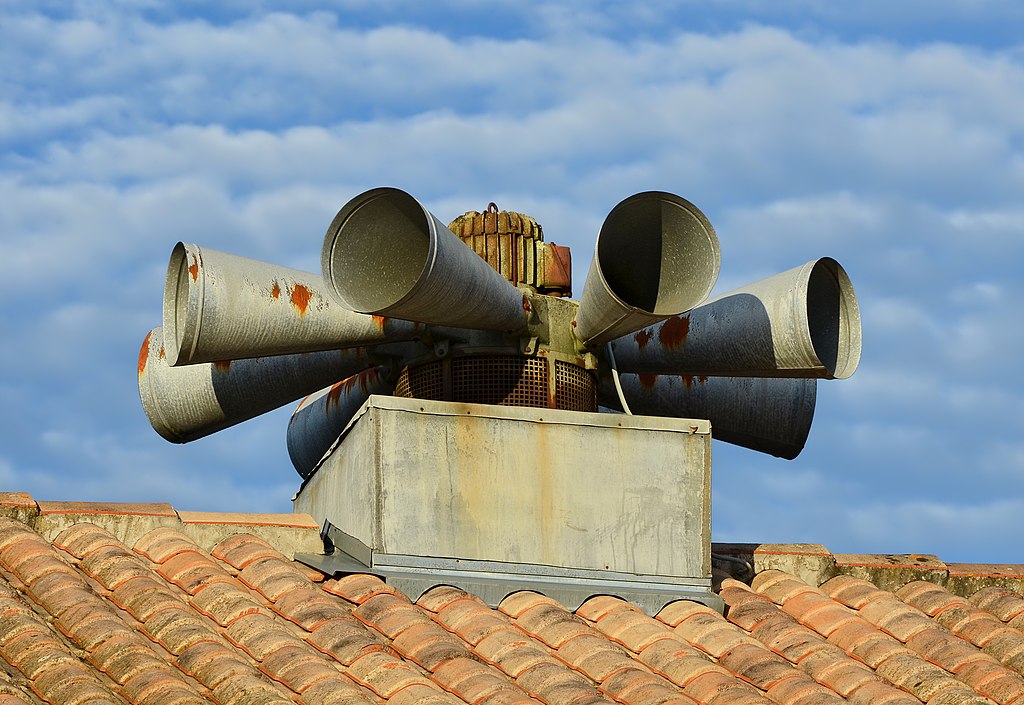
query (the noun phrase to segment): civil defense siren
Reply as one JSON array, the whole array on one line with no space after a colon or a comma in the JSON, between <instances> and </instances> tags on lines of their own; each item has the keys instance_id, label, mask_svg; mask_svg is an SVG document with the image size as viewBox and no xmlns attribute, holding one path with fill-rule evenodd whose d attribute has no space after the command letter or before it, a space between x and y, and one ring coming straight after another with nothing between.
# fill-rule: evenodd
<instances>
[{"instance_id":1,"label":"civil defense siren","mask_svg":"<svg viewBox=\"0 0 1024 705\"><path fill-rule=\"evenodd\" d=\"M813 419L817 380L849 377L858 366L862 327L850 277L834 259L818 259L706 301L719 275L719 238L704 214L691 202L667 192L643 192L624 199L609 212L597 236L594 255L580 301L571 299L570 250L544 241L540 224L529 215L489 208L461 215L446 226L411 195L394 188L377 188L358 195L343 206L326 231L321 252L321 274L308 273L186 243L173 247L165 281L162 324L147 335L139 356L139 387L144 409L154 429L167 440L187 443L302 398L288 427L288 452L303 479L311 475L371 393L456 402L554 408L578 412L610 411L709 419L717 439L785 458L794 458L803 448Z\"/></svg>"}]
</instances>

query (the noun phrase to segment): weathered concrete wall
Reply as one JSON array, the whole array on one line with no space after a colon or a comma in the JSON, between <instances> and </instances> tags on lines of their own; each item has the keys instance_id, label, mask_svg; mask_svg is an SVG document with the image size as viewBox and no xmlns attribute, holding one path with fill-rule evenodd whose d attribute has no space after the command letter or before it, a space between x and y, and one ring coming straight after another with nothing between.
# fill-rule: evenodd
<instances>
[{"instance_id":1,"label":"weathered concrete wall","mask_svg":"<svg viewBox=\"0 0 1024 705\"><path fill-rule=\"evenodd\" d=\"M710 577L710 429L707 421L642 417L463 404L371 396L340 445L298 493L295 511L310 513L319 524L325 519L378 552L393 554L533 564L676 577Z\"/></svg>"}]
</instances>

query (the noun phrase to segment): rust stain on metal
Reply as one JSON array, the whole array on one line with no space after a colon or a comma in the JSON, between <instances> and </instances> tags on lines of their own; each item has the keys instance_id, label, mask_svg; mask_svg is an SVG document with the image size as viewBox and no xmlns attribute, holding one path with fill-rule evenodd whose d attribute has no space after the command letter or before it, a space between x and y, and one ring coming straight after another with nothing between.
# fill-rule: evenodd
<instances>
[{"instance_id":1,"label":"rust stain on metal","mask_svg":"<svg viewBox=\"0 0 1024 705\"><path fill-rule=\"evenodd\" d=\"M340 382L332 386L331 391L328 393L326 401L326 407L329 413L332 406L338 406L340 403L340 398L344 384Z\"/></svg>"},{"instance_id":2,"label":"rust stain on metal","mask_svg":"<svg viewBox=\"0 0 1024 705\"><path fill-rule=\"evenodd\" d=\"M166 355L166 351L164 346L161 346L158 353L159 359L165 359Z\"/></svg>"},{"instance_id":3,"label":"rust stain on metal","mask_svg":"<svg viewBox=\"0 0 1024 705\"><path fill-rule=\"evenodd\" d=\"M364 394L369 394L369 384L371 380L375 382L378 380L379 374L378 370L375 368L371 368L358 374L358 379L361 390Z\"/></svg>"},{"instance_id":4,"label":"rust stain on metal","mask_svg":"<svg viewBox=\"0 0 1024 705\"><path fill-rule=\"evenodd\" d=\"M667 319L663 322L659 329L658 335L660 343L665 347L671 349L684 345L689 331L689 325L690 321L689 316L675 316Z\"/></svg>"},{"instance_id":5,"label":"rust stain on metal","mask_svg":"<svg viewBox=\"0 0 1024 705\"><path fill-rule=\"evenodd\" d=\"M383 332L386 324L387 318L383 316L371 315L372 322L379 331Z\"/></svg>"},{"instance_id":6,"label":"rust stain on metal","mask_svg":"<svg viewBox=\"0 0 1024 705\"><path fill-rule=\"evenodd\" d=\"M634 338L640 351L643 351L652 338L652 333L647 329L642 329L635 334Z\"/></svg>"},{"instance_id":7,"label":"rust stain on metal","mask_svg":"<svg viewBox=\"0 0 1024 705\"><path fill-rule=\"evenodd\" d=\"M146 336L141 347L138 360L138 375L141 377L145 370L148 361L149 347L152 331L150 331Z\"/></svg>"},{"instance_id":8,"label":"rust stain on metal","mask_svg":"<svg viewBox=\"0 0 1024 705\"><path fill-rule=\"evenodd\" d=\"M199 267L203 265L203 260L197 257L195 251L193 254L193 263L188 265L188 273L193 278L193 282L199 282Z\"/></svg>"},{"instance_id":9,"label":"rust stain on metal","mask_svg":"<svg viewBox=\"0 0 1024 705\"><path fill-rule=\"evenodd\" d=\"M694 375L680 375L681 378L685 386L688 391L692 389L692 386L694 382Z\"/></svg>"},{"instance_id":10,"label":"rust stain on metal","mask_svg":"<svg viewBox=\"0 0 1024 705\"><path fill-rule=\"evenodd\" d=\"M342 395L347 395L351 394L354 387L358 384L364 393L368 392L368 384L371 377L377 375L377 370L373 368L363 371L359 373L334 384L328 393L325 402L327 411L330 412L332 406L339 406L341 401Z\"/></svg>"},{"instance_id":11,"label":"rust stain on metal","mask_svg":"<svg viewBox=\"0 0 1024 705\"><path fill-rule=\"evenodd\" d=\"M279 299L281 291L279 283L276 280L271 290L271 294L274 299Z\"/></svg>"},{"instance_id":12,"label":"rust stain on metal","mask_svg":"<svg viewBox=\"0 0 1024 705\"><path fill-rule=\"evenodd\" d=\"M652 390L657 381L659 375L652 373L642 373L638 375L638 377L641 386L648 390Z\"/></svg>"},{"instance_id":13,"label":"rust stain on metal","mask_svg":"<svg viewBox=\"0 0 1024 705\"><path fill-rule=\"evenodd\" d=\"M302 284L296 283L292 289L290 294L291 302L299 312L300 316L304 316L308 308L312 296L312 292Z\"/></svg>"},{"instance_id":14,"label":"rust stain on metal","mask_svg":"<svg viewBox=\"0 0 1024 705\"><path fill-rule=\"evenodd\" d=\"M227 360L223 361L218 361L214 362L214 367L216 371L222 373L226 373L229 371L231 364L232 360Z\"/></svg>"},{"instance_id":15,"label":"rust stain on metal","mask_svg":"<svg viewBox=\"0 0 1024 705\"><path fill-rule=\"evenodd\" d=\"M338 406L340 403L340 397L344 390L346 382L350 380L343 380L332 385L331 390L328 392L326 400L326 408L329 413L332 406Z\"/></svg>"}]
</instances>

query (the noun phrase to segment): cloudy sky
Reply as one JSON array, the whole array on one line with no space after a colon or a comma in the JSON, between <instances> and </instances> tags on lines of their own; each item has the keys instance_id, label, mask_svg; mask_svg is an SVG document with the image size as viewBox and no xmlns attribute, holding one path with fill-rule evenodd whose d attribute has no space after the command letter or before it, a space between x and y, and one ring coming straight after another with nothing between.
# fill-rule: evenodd
<instances>
[{"instance_id":1,"label":"cloudy sky","mask_svg":"<svg viewBox=\"0 0 1024 705\"><path fill-rule=\"evenodd\" d=\"M837 552L932 552L949 561L1024 562L1024 275L1024 6L1010 0L972 0L839 3L787 2L443 1L225 2L92 1L6 0L0 6L0 236L5 251L0 303L0 489L30 491L37 499L159 501L194 510L287 511L298 482L284 447L289 407L187 446L170 445L150 429L138 399L135 363L143 336L159 322L164 269L178 239L317 272L324 229L342 203L368 188L393 184L418 196L442 221L492 202L540 219L548 240L572 247L578 292L601 221L616 202L638 191L657 189L684 195L707 214L722 241L721 292L827 254L843 263L858 290L865 348L859 371L850 380L820 383L815 424L803 455L791 462L716 443L713 488L714 538L719 541L818 542Z\"/></svg>"}]
</instances>

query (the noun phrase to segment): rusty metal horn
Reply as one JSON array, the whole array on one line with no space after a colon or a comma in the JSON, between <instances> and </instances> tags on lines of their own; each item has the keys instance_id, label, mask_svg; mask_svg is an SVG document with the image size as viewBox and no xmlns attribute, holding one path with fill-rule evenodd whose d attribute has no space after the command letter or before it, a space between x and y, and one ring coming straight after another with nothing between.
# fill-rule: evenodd
<instances>
[{"instance_id":1,"label":"rusty metal horn","mask_svg":"<svg viewBox=\"0 0 1024 705\"><path fill-rule=\"evenodd\" d=\"M346 377L372 364L365 350L358 348L198 364L175 367L168 365L161 327L157 327L147 335L140 350L138 370L139 393L144 410L155 431L170 442L183 443L195 440L255 417L300 398L340 378Z\"/></svg>"},{"instance_id":2,"label":"rusty metal horn","mask_svg":"<svg viewBox=\"0 0 1024 705\"><path fill-rule=\"evenodd\" d=\"M816 378L787 379L781 378L686 376L681 375L625 374L620 376L623 393L633 413L645 415L709 419L713 438L786 459L794 459L804 447L812 424L816 400ZM615 408L619 402L610 381L603 381L599 388L602 404Z\"/></svg>"},{"instance_id":3,"label":"rusty metal horn","mask_svg":"<svg viewBox=\"0 0 1024 705\"><path fill-rule=\"evenodd\" d=\"M619 369L624 372L729 376L847 378L857 369L861 353L861 322L855 293L847 273L833 258L822 258L732 291L680 316L672 317L650 328L616 339L612 344Z\"/></svg>"},{"instance_id":4,"label":"rusty metal horn","mask_svg":"<svg viewBox=\"0 0 1024 705\"><path fill-rule=\"evenodd\" d=\"M355 311L455 327L503 331L519 331L527 325L524 294L500 275L412 196L396 188L377 188L355 197L342 207L326 232L321 255L322 276L337 301Z\"/></svg>"},{"instance_id":5,"label":"rusty metal horn","mask_svg":"<svg viewBox=\"0 0 1024 705\"><path fill-rule=\"evenodd\" d=\"M411 322L370 316L346 310L330 297L320 276L179 241L173 250L168 266L163 299L163 325L166 341L166 358L170 366L326 350L411 339L418 335L420 326Z\"/></svg>"},{"instance_id":6,"label":"rusty metal horn","mask_svg":"<svg viewBox=\"0 0 1024 705\"><path fill-rule=\"evenodd\" d=\"M696 206L679 196L662 192L643 192L625 199L613 208L602 225L578 311L573 324L577 337L587 345L596 346L671 316L683 313L707 298L717 279L720 265L719 241L710 223Z\"/></svg>"},{"instance_id":7,"label":"rusty metal horn","mask_svg":"<svg viewBox=\"0 0 1024 705\"><path fill-rule=\"evenodd\" d=\"M294 411L287 428L287 445L290 458L299 475L306 479L313 472L322 458L330 449L353 416L372 394L387 395L393 391L394 385L389 379L390 369L385 367L372 367L307 396Z\"/></svg>"}]
</instances>

